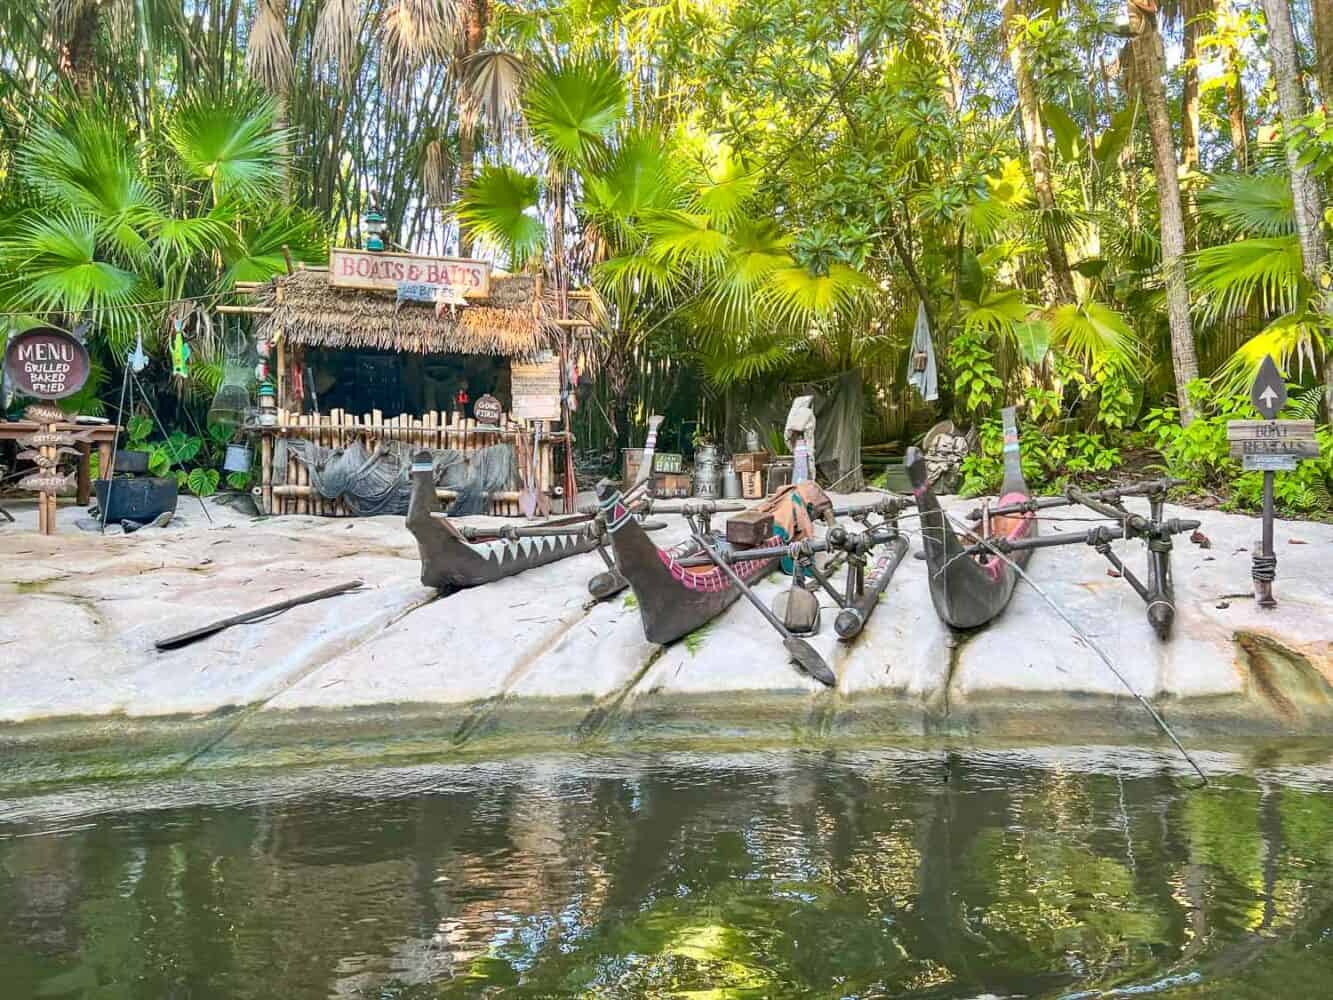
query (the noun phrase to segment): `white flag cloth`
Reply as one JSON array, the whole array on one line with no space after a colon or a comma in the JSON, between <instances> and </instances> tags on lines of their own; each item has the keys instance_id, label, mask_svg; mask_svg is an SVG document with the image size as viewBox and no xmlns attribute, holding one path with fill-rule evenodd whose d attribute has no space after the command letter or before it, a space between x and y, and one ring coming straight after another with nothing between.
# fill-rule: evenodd
<instances>
[{"instance_id":1,"label":"white flag cloth","mask_svg":"<svg viewBox=\"0 0 1333 1000\"><path fill-rule=\"evenodd\" d=\"M907 378L910 385L914 386L926 402L935 401L938 397L938 380L936 362L927 314L922 301L919 306L911 349L909 353ZM922 366L918 364L918 358L924 354L926 364Z\"/></svg>"}]
</instances>

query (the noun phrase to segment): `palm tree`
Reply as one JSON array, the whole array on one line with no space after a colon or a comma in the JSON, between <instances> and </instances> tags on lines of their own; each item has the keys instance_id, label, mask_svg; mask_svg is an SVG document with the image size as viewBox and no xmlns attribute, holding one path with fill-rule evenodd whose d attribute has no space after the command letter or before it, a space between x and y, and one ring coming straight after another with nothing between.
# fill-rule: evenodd
<instances>
[{"instance_id":1,"label":"palm tree","mask_svg":"<svg viewBox=\"0 0 1333 1000\"><path fill-rule=\"evenodd\" d=\"M1317 181L1311 167L1304 162L1289 134L1285 145L1295 212L1295 225L1299 240L1305 275L1319 300L1318 311L1323 312L1326 323L1333 315L1333 298L1328 291L1329 250L1322 231L1323 204ZM1300 66L1288 0L1262 0L1269 29L1269 50L1285 129L1291 134L1308 112L1307 98L1300 81ZM1324 365L1326 408L1333 421L1333 351L1325 349Z\"/></svg>"},{"instance_id":2,"label":"palm tree","mask_svg":"<svg viewBox=\"0 0 1333 1000\"><path fill-rule=\"evenodd\" d=\"M1004 29L1016 82L1019 108L1032 176L1033 188L1043 223L1041 229L1049 262L1053 302L1068 303L1075 301L1074 284L1063 237L1054 221L1057 209L1045 128L1041 115L1036 86L1024 47L1020 25L1019 0L1005 0L1002 9Z\"/></svg>"}]
</instances>

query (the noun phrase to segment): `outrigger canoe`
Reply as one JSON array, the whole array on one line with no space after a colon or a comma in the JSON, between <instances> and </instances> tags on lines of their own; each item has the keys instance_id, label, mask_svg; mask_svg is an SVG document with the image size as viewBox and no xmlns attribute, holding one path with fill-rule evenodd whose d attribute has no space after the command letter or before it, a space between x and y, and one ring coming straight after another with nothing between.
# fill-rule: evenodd
<instances>
[{"instance_id":1,"label":"outrigger canoe","mask_svg":"<svg viewBox=\"0 0 1333 1000\"><path fill-rule=\"evenodd\" d=\"M1031 557L1032 548L1020 548L1004 559L985 548L985 541L1012 543L1035 538L1039 529L1034 515L1029 512L985 518L976 538L960 539L928 484L925 458L916 448L908 448L904 461L916 500L933 604L940 618L950 626L963 629L980 627L998 616L1009 603L1020 575L1014 564L1022 568ZM1023 474L1015 410L1009 407L1003 411L1004 441L1004 469L999 506L1018 507L1031 499Z\"/></svg>"},{"instance_id":2,"label":"outrigger canoe","mask_svg":"<svg viewBox=\"0 0 1333 1000\"><path fill-rule=\"evenodd\" d=\"M659 548L632 516L619 489L607 481L599 486L599 504L617 565L636 595L647 640L663 645L675 641L714 619L742 596L741 590L715 561L700 565L701 559L707 555L704 547L694 537L667 549ZM774 534L764 544L753 548L756 558L727 558L729 567L746 586L751 585L776 568L774 561L788 555L787 543L797 540ZM721 532L709 532L708 543L715 553L729 553L732 549ZM778 550L773 556L760 555L766 547ZM819 490L811 483L808 490Z\"/></svg>"}]
</instances>

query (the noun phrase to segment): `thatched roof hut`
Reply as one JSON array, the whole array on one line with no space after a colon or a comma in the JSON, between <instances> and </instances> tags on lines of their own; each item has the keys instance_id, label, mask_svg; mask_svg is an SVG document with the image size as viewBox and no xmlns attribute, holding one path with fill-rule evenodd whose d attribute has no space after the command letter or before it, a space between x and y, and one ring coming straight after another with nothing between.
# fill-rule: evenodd
<instances>
[{"instance_id":1,"label":"thatched roof hut","mask_svg":"<svg viewBox=\"0 0 1333 1000\"><path fill-rule=\"evenodd\" d=\"M394 293L333 287L325 269L303 268L258 287L254 294L259 304L273 309L258 322L259 337L271 340L280 329L286 344L338 350L375 349L421 354L472 354L527 358L552 346L557 329L554 306L540 291L535 276L491 274L489 298L459 308L455 317L449 309L437 316L434 304L396 300Z\"/></svg>"}]
</instances>

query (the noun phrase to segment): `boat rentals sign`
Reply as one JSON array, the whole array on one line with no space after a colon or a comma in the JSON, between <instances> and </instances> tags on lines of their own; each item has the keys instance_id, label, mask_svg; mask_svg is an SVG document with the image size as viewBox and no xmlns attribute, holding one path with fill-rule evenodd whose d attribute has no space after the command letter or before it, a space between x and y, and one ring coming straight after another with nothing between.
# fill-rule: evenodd
<instances>
[{"instance_id":1,"label":"boat rentals sign","mask_svg":"<svg viewBox=\"0 0 1333 1000\"><path fill-rule=\"evenodd\" d=\"M334 247L330 251L329 268L330 284L336 287L378 290L399 293L405 287L422 290L419 294L399 297L435 299L434 292L441 289L454 292L465 298L489 298L491 264L481 260L428 257L396 253L364 251Z\"/></svg>"}]
</instances>

